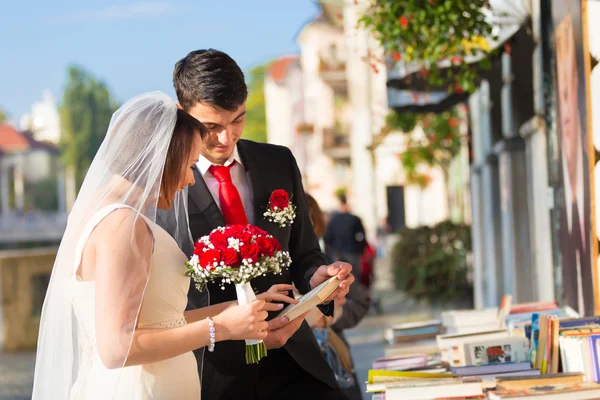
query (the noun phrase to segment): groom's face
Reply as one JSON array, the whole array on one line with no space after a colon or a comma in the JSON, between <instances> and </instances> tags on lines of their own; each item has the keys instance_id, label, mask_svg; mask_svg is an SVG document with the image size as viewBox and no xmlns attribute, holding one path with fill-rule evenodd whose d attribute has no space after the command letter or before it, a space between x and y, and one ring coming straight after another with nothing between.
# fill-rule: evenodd
<instances>
[{"instance_id":1,"label":"groom's face","mask_svg":"<svg viewBox=\"0 0 600 400\"><path fill-rule=\"evenodd\" d=\"M233 152L236 144L240 138L242 134L246 120L246 107L245 103L240 106L234 111L225 110L206 103L197 103L186 111L191 115L203 123L209 129L209 135L203 141L203 145L201 150L201 154L213 163L222 165L226 162Z\"/></svg>"}]
</instances>

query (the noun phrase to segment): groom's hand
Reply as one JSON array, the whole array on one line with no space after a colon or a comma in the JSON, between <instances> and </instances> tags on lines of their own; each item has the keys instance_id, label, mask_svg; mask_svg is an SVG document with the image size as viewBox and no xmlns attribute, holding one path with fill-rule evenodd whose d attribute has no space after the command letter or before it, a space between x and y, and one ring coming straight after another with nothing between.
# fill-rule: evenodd
<instances>
[{"instance_id":1,"label":"groom's hand","mask_svg":"<svg viewBox=\"0 0 600 400\"><path fill-rule=\"evenodd\" d=\"M289 322L287 317L276 318L268 322L268 332L267 337L263 340L268 350L269 349L275 349L283 347L291 336L299 329L305 317L308 313L308 312L300 316Z\"/></svg>"},{"instance_id":2,"label":"groom's hand","mask_svg":"<svg viewBox=\"0 0 600 400\"><path fill-rule=\"evenodd\" d=\"M314 288L333 276L337 276L341 281L338 287L324 302L325 303L334 300L339 300L345 297L349 290L350 285L354 282L355 279L352 273L352 265L345 262L338 261L328 266L323 265L317 269L311 278L309 287Z\"/></svg>"}]
</instances>

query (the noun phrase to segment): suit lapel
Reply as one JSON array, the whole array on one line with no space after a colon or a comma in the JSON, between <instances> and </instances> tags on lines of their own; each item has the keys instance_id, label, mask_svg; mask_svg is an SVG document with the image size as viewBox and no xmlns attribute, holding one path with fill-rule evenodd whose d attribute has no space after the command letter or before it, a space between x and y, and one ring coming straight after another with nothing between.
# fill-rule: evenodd
<instances>
[{"instance_id":1,"label":"suit lapel","mask_svg":"<svg viewBox=\"0 0 600 400\"><path fill-rule=\"evenodd\" d=\"M259 173L259 168L256 155L251 153L247 142L241 139L238 143L238 151L242 162L246 170L246 176L251 189L254 215L254 225L266 231L270 224L263 216L264 210L266 209L268 198L265 201L265 191L262 179Z\"/></svg>"},{"instance_id":2,"label":"suit lapel","mask_svg":"<svg viewBox=\"0 0 600 400\"><path fill-rule=\"evenodd\" d=\"M213 229L219 226L224 226L225 222L224 218L213 198L202 176L199 171L195 169L194 172L194 176L196 183L188 189L189 197L197 208L198 212L202 214L207 220ZM194 212L191 209L190 212Z\"/></svg>"},{"instance_id":3,"label":"suit lapel","mask_svg":"<svg viewBox=\"0 0 600 400\"><path fill-rule=\"evenodd\" d=\"M246 170L246 175L252 196L255 225L264 230L271 231L274 226L266 220L263 215L266 209L268 200L268 194L266 194L263 179L260 175L259 167L256 155L251 153L247 141L241 140L238 143L238 151L242 162ZM194 175L196 183L188 189L189 197L196 207L190 207L190 213L199 212L207 219L211 230L219 226L225 226L225 221L223 216L208 188L201 174L198 170L194 170Z\"/></svg>"}]
</instances>

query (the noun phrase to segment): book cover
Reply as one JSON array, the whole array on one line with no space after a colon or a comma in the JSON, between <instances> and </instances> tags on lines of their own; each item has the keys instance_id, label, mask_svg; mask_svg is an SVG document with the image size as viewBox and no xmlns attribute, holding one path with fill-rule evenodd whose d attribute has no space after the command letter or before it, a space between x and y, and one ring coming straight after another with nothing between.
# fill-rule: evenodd
<instances>
[{"instance_id":1,"label":"book cover","mask_svg":"<svg viewBox=\"0 0 600 400\"><path fill-rule=\"evenodd\" d=\"M600 382L600 362L599 358L600 352L600 335L593 335L589 337L592 354L594 373L594 377L596 382Z\"/></svg>"},{"instance_id":2,"label":"book cover","mask_svg":"<svg viewBox=\"0 0 600 400\"><path fill-rule=\"evenodd\" d=\"M410 382L406 385L399 386L391 385L386 388L386 399L391 400L422 399L429 399L438 397L441 395L447 397L458 397L479 396L484 395L481 380L477 378L473 379L469 378L458 379L453 382L423 382L426 384L421 384Z\"/></svg>"},{"instance_id":3,"label":"book cover","mask_svg":"<svg viewBox=\"0 0 600 400\"><path fill-rule=\"evenodd\" d=\"M576 328L580 327L593 326L600 326L600 316L594 316L592 317L576 318L560 319L560 329Z\"/></svg>"},{"instance_id":4,"label":"book cover","mask_svg":"<svg viewBox=\"0 0 600 400\"><path fill-rule=\"evenodd\" d=\"M368 383L377 383L408 379L429 379L454 378L458 376L456 374L448 373L443 373L439 374L435 373L419 372L394 371L378 370L369 370L368 375Z\"/></svg>"},{"instance_id":5,"label":"book cover","mask_svg":"<svg viewBox=\"0 0 600 400\"><path fill-rule=\"evenodd\" d=\"M290 322L291 321L314 308L325 300L335 291L341 282L335 275L296 300L300 301L296 304L290 304L279 313L277 317L282 317L287 316Z\"/></svg>"},{"instance_id":6,"label":"book cover","mask_svg":"<svg viewBox=\"0 0 600 400\"><path fill-rule=\"evenodd\" d=\"M483 365L470 365L466 366L452 367L452 372L460 376L486 375L491 374L497 374L511 372L524 371L532 369L529 361L524 362L516 362L502 363Z\"/></svg>"},{"instance_id":7,"label":"book cover","mask_svg":"<svg viewBox=\"0 0 600 400\"><path fill-rule=\"evenodd\" d=\"M373 369L386 370L402 370L407 368L411 368L418 367L422 368L427 366L427 357L424 355L417 355L415 356L402 357L379 358L374 361L372 365Z\"/></svg>"},{"instance_id":8,"label":"book cover","mask_svg":"<svg viewBox=\"0 0 600 400\"><path fill-rule=\"evenodd\" d=\"M538 302L524 303L512 304L510 314L516 314L529 313L537 311L543 311L550 310L558 308L557 302L552 301L548 302Z\"/></svg>"},{"instance_id":9,"label":"book cover","mask_svg":"<svg viewBox=\"0 0 600 400\"><path fill-rule=\"evenodd\" d=\"M558 374L550 374L535 376L515 376L497 377L496 381L498 389L505 389L509 390L516 389L520 389L532 387L538 387L550 385L571 385L578 384L584 381L584 373L560 373Z\"/></svg>"},{"instance_id":10,"label":"book cover","mask_svg":"<svg viewBox=\"0 0 600 400\"><path fill-rule=\"evenodd\" d=\"M534 396L541 399L550 396L562 394L571 394L571 399L592 399L591 395L596 396L600 395L600 385L596 383L586 382L572 385L554 384L549 384L545 385L519 389L506 389L488 392L488 398L491 400L499 399L522 398L526 396ZM576 394L578 393L582 393L581 395ZM584 398L583 393L586 393Z\"/></svg>"},{"instance_id":11,"label":"book cover","mask_svg":"<svg viewBox=\"0 0 600 400\"><path fill-rule=\"evenodd\" d=\"M471 342L463 344L466 357L465 361L467 365L478 365L504 363L517 362L524 362L529 360L529 340L519 337L509 337L500 339L478 342Z\"/></svg>"}]
</instances>

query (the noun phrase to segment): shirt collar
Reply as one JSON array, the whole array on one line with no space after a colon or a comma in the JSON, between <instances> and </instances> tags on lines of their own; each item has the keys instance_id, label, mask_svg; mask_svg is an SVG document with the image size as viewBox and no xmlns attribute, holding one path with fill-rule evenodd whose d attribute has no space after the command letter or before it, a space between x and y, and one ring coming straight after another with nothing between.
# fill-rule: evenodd
<instances>
[{"instance_id":1,"label":"shirt collar","mask_svg":"<svg viewBox=\"0 0 600 400\"><path fill-rule=\"evenodd\" d=\"M203 177L205 174L213 164L213 163L201 154L200 153L196 167ZM231 155L225 163L224 166L230 166L235 160L240 166L244 167L240 157L237 145L236 145Z\"/></svg>"}]
</instances>

